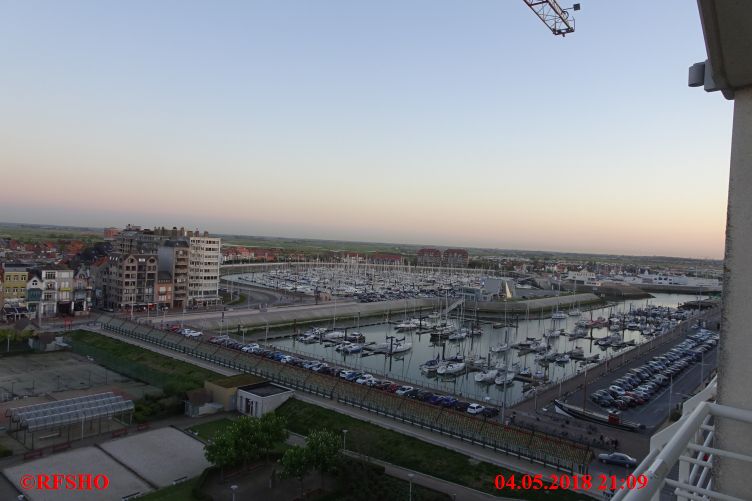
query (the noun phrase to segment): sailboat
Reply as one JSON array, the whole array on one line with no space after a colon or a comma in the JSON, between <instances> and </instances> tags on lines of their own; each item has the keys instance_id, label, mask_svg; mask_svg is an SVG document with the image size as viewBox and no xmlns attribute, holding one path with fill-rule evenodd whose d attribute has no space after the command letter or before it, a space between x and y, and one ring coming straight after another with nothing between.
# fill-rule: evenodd
<instances>
[{"instance_id":1,"label":"sailboat","mask_svg":"<svg viewBox=\"0 0 752 501\"><path fill-rule=\"evenodd\" d=\"M436 371L440 364L440 361L437 355L437 358L429 360L422 364L420 367L421 372L426 374L431 373Z\"/></svg>"},{"instance_id":2,"label":"sailboat","mask_svg":"<svg viewBox=\"0 0 752 501\"><path fill-rule=\"evenodd\" d=\"M475 381L481 383L493 383L499 371L498 369L489 369L475 374L474 377Z\"/></svg>"},{"instance_id":3,"label":"sailboat","mask_svg":"<svg viewBox=\"0 0 752 501\"><path fill-rule=\"evenodd\" d=\"M510 346L506 343L502 343L504 344L500 344L494 345L490 347L490 351L493 353L502 353L508 350Z\"/></svg>"},{"instance_id":4,"label":"sailboat","mask_svg":"<svg viewBox=\"0 0 752 501\"><path fill-rule=\"evenodd\" d=\"M578 306L578 305L569 309L568 315L572 317L577 317L581 316L581 312ZM576 288L577 284L576 280L574 280L574 295L576 296L577 292Z\"/></svg>"},{"instance_id":5,"label":"sailboat","mask_svg":"<svg viewBox=\"0 0 752 501\"><path fill-rule=\"evenodd\" d=\"M569 362L571 357L567 354L559 354L555 359L555 363L560 364L565 364Z\"/></svg>"},{"instance_id":6,"label":"sailboat","mask_svg":"<svg viewBox=\"0 0 752 501\"><path fill-rule=\"evenodd\" d=\"M557 292L557 296L556 311L552 313L551 319L555 320L563 320L567 318L567 314L564 312L559 310L559 298L561 290L561 277L559 277L559 289Z\"/></svg>"},{"instance_id":7,"label":"sailboat","mask_svg":"<svg viewBox=\"0 0 752 501\"><path fill-rule=\"evenodd\" d=\"M448 336L448 340L451 341L460 341L464 340L467 336L467 332L464 330L458 330Z\"/></svg>"},{"instance_id":8,"label":"sailboat","mask_svg":"<svg viewBox=\"0 0 752 501\"><path fill-rule=\"evenodd\" d=\"M398 341L391 345L387 349L387 354L394 354L404 352L409 350L413 347L411 342Z\"/></svg>"},{"instance_id":9,"label":"sailboat","mask_svg":"<svg viewBox=\"0 0 752 501\"><path fill-rule=\"evenodd\" d=\"M440 375L456 375L461 373L465 371L467 365L463 362L450 362L452 363L443 364L438 367L436 372Z\"/></svg>"},{"instance_id":10,"label":"sailboat","mask_svg":"<svg viewBox=\"0 0 752 501\"><path fill-rule=\"evenodd\" d=\"M497 385L504 386L508 385L513 384L516 373L512 371L505 371L495 377L494 383Z\"/></svg>"}]
</instances>

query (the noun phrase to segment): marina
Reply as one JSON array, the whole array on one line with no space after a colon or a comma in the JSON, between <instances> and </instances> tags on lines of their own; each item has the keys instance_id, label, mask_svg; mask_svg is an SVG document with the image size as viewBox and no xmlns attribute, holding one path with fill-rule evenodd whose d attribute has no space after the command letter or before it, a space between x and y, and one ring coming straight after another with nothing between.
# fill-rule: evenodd
<instances>
[{"instance_id":1,"label":"marina","mask_svg":"<svg viewBox=\"0 0 752 501\"><path fill-rule=\"evenodd\" d=\"M659 294L651 300L627 301L560 319L518 319L515 326L495 328L492 322L476 321L469 312L459 309L443 319L439 313L413 317L411 311L404 311L401 319L378 322L366 326L358 325L358 318L339 318L296 333L290 330L269 341L270 346L301 357L309 358L371 374L380 379L394 379L437 391L507 406L524 399L536 386L556 383L583 370L586 365L603 361L641 343L647 343L682 320L687 314L677 309L678 304L696 297L672 294Z\"/></svg>"}]
</instances>

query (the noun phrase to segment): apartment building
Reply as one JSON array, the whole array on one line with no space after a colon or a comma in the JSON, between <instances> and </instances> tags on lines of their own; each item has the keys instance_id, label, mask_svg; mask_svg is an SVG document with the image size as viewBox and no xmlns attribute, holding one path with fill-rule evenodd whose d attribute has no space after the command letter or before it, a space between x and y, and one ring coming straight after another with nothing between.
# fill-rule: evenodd
<instances>
[{"instance_id":1,"label":"apartment building","mask_svg":"<svg viewBox=\"0 0 752 501\"><path fill-rule=\"evenodd\" d=\"M417 253L417 266L425 266L434 267L441 266L442 262L442 254L440 250L433 248L421 248Z\"/></svg>"},{"instance_id":2,"label":"apartment building","mask_svg":"<svg viewBox=\"0 0 752 501\"><path fill-rule=\"evenodd\" d=\"M37 270L36 270L29 273L29 278L26 287L26 306L30 314L33 315L37 313L39 309L39 306L42 302L44 291L44 282L41 277L41 273Z\"/></svg>"},{"instance_id":3,"label":"apartment building","mask_svg":"<svg viewBox=\"0 0 752 501\"><path fill-rule=\"evenodd\" d=\"M101 268L101 290L103 306L110 309L142 309L155 304L156 300L155 293L157 282L158 264L156 254L113 254L108 256L106 266Z\"/></svg>"},{"instance_id":4,"label":"apartment building","mask_svg":"<svg viewBox=\"0 0 752 501\"><path fill-rule=\"evenodd\" d=\"M89 311L92 303L93 285L93 280L90 271L82 266L74 275L73 280L73 310L74 314L79 315Z\"/></svg>"},{"instance_id":5,"label":"apartment building","mask_svg":"<svg viewBox=\"0 0 752 501\"><path fill-rule=\"evenodd\" d=\"M169 274L173 282L172 287L171 300L166 305L172 308L181 310L188 306L188 294L190 261L189 256L189 243L187 240L175 239L171 239L164 242L158 249L158 267L160 274L164 272Z\"/></svg>"},{"instance_id":6,"label":"apartment building","mask_svg":"<svg viewBox=\"0 0 752 501\"><path fill-rule=\"evenodd\" d=\"M188 237L189 245L189 273L188 294L190 303L195 306L205 306L219 304L221 300L219 293L219 276L221 239L217 237L210 237L206 231L199 237L197 230L193 235Z\"/></svg>"},{"instance_id":7,"label":"apartment building","mask_svg":"<svg viewBox=\"0 0 752 501\"><path fill-rule=\"evenodd\" d=\"M6 304L17 306L24 304L26 299L26 284L29 278L28 269L28 265L19 263L6 263L3 265L5 285L4 286Z\"/></svg>"},{"instance_id":8,"label":"apartment building","mask_svg":"<svg viewBox=\"0 0 752 501\"><path fill-rule=\"evenodd\" d=\"M158 271L157 280L156 301L160 309L161 308L170 308L173 304L173 290L174 284L172 275L166 271Z\"/></svg>"},{"instance_id":9,"label":"apartment building","mask_svg":"<svg viewBox=\"0 0 752 501\"><path fill-rule=\"evenodd\" d=\"M443 258L444 266L453 268L458 267L467 267L469 262L469 254L467 250L463 249L446 249L443 254Z\"/></svg>"},{"instance_id":10,"label":"apartment building","mask_svg":"<svg viewBox=\"0 0 752 501\"><path fill-rule=\"evenodd\" d=\"M54 280L56 291L56 302L55 313L59 313L65 315L73 314L73 297L74 271L64 266L48 266L42 269L44 277L52 277L44 280Z\"/></svg>"},{"instance_id":11,"label":"apartment building","mask_svg":"<svg viewBox=\"0 0 752 501\"><path fill-rule=\"evenodd\" d=\"M157 264L158 271L169 273L173 280L169 303L164 303L156 298L152 301L177 309L189 307L199 307L217 304L221 302L219 294L219 269L221 258L221 238L211 237L208 232L190 231L182 227L145 229L139 226L129 225L117 235L113 243L114 254L123 256L131 254L153 257ZM102 289L104 297L116 290L111 283L107 291ZM120 300L105 298L108 307Z\"/></svg>"}]
</instances>

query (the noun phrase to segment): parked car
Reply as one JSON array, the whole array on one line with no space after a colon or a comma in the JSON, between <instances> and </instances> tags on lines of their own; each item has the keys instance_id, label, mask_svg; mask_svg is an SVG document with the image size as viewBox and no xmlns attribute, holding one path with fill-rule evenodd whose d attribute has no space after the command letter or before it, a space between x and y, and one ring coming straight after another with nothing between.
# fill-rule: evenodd
<instances>
[{"instance_id":1,"label":"parked car","mask_svg":"<svg viewBox=\"0 0 752 501\"><path fill-rule=\"evenodd\" d=\"M461 401L457 401L454 406L455 409L459 411L466 411L470 404L469 402Z\"/></svg>"},{"instance_id":2,"label":"parked car","mask_svg":"<svg viewBox=\"0 0 752 501\"><path fill-rule=\"evenodd\" d=\"M473 403L468 406L467 411L469 414L476 415L482 413L485 408L484 406L476 403Z\"/></svg>"},{"instance_id":3,"label":"parked car","mask_svg":"<svg viewBox=\"0 0 752 501\"><path fill-rule=\"evenodd\" d=\"M498 408L492 407L486 407L482 412L481 410L481 414L486 417L491 418L498 416L500 412Z\"/></svg>"},{"instance_id":4,"label":"parked car","mask_svg":"<svg viewBox=\"0 0 752 501\"><path fill-rule=\"evenodd\" d=\"M616 385L613 385L609 386L608 390L612 395L619 396L624 395L625 391L626 390L621 387Z\"/></svg>"},{"instance_id":5,"label":"parked car","mask_svg":"<svg viewBox=\"0 0 752 501\"><path fill-rule=\"evenodd\" d=\"M435 405L438 405L444 397L445 396L441 395L435 394L437 395L434 395L428 399L428 403Z\"/></svg>"},{"instance_id":6,"label":"parked car","mask_svg":"<svg viewBox=\"0 0 752 501\"><path fill-rule=\"evenodd\" d=\"M412 386L402 386L395 391L396 395L403 396L414 389Z\"/></svg>"},{"instance_id":7,"label":"parked car","mask_svg":"<svg viewBox=\"0 0 752 501\"><path fill-rule=\"evenodd\" d=\"M638 461L634 458L625 454L617 452L613 452L611 453L603 453L598 455L598 460L605 464L610 464L619 465L631 468L636 467Z\"/></svg>"}]
</instances>

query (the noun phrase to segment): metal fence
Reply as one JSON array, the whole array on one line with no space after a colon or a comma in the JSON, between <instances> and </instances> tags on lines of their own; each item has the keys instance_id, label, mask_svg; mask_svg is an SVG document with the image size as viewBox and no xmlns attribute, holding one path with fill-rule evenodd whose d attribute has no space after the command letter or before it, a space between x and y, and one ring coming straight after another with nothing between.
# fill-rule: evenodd
<instances>
[{"instance_id":1,"label":"metal fence","mask_svg":"<svg viewBox=\"0 0 752 501\"><path fill-rule=\"evenodd\" d=\"M351 382L335 377L321 374L298 367L188 338L175 333L157 330L147 326L108 316L102 316L99 324L106 330L147 342L242 372L252 373L284 386L333 400L444 435L563 471L574 472L585 471L592 458L592 451L588 447L573 441L513 426L504 426L496 420L477 417L456 410L435 406ZM133 376L144 380L143 374ZM124 370L140 371L136 368Z\"/></svg>"}]
</instances>

